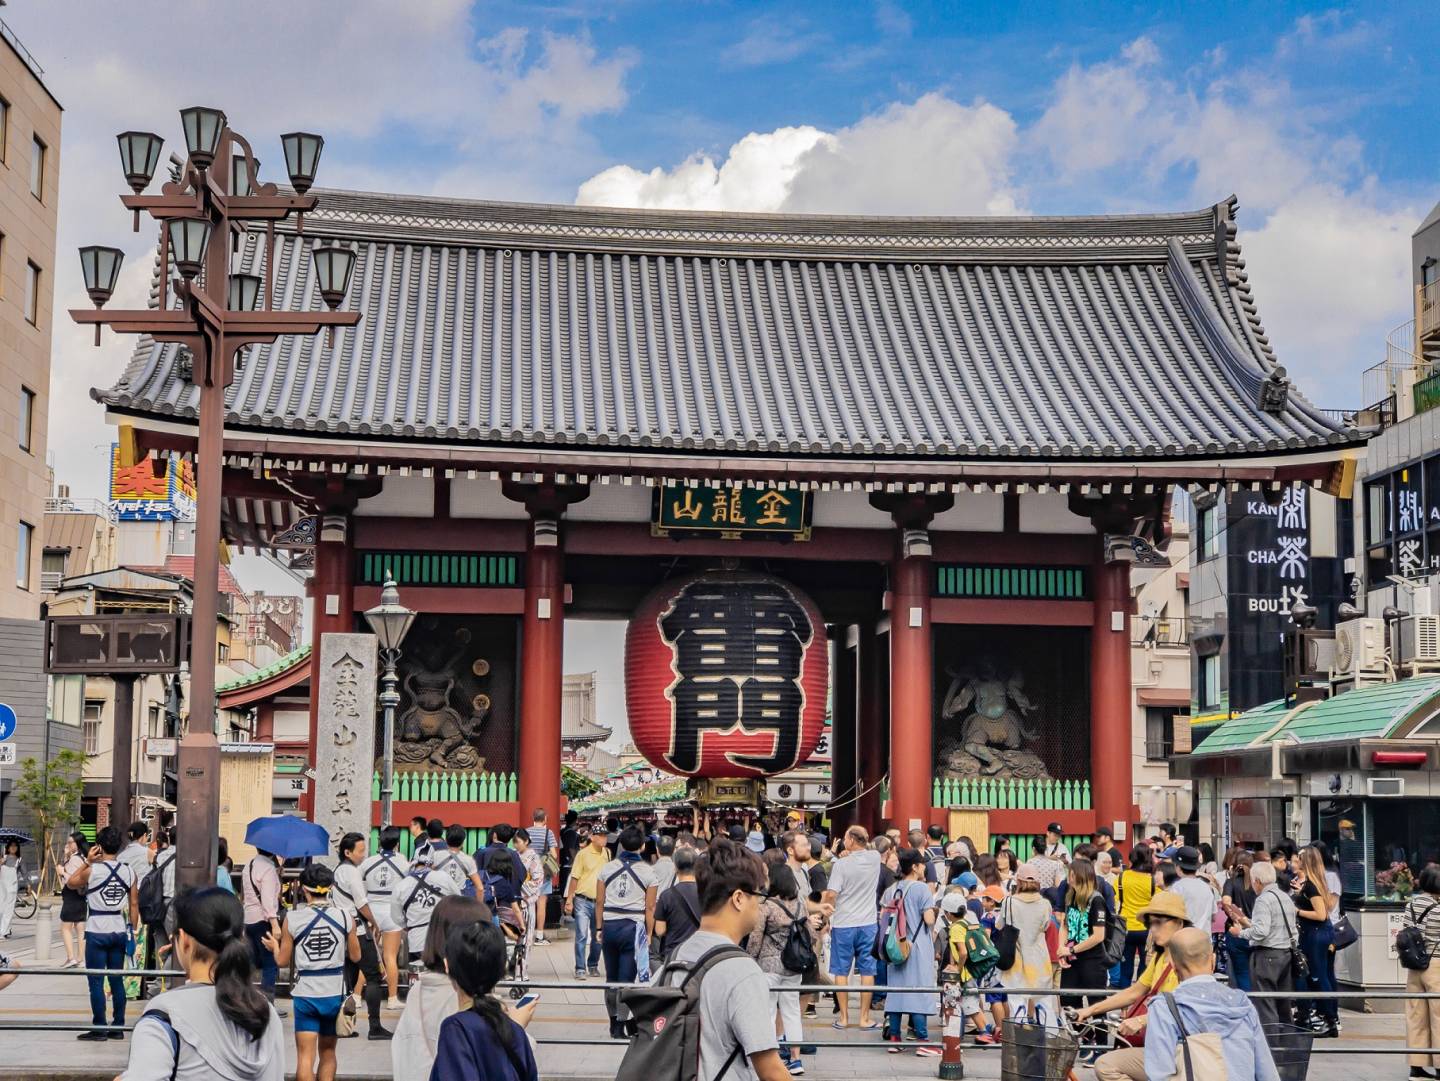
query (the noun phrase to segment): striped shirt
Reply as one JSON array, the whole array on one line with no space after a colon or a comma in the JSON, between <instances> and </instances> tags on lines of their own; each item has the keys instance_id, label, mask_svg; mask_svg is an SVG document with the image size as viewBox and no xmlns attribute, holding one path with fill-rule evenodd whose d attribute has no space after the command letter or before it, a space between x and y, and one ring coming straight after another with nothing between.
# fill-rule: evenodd
<instances>
[{"instance_id":1,"label":"striped shirt","mask_svg":"<svg viewBox=\"0 0 1440 1081\"><path fill-rule=\"evenodd\" d=\"M556 851L558 847L554 834L547 825L533 825L525 829L529 838L531 847L536 854L543 857L547 851Z\"/></svg>"},{"instance_id":2,"label":"striped shirt","mask_svg":"<svg viewBox=\"0 0 1440 1081\"><path fill-rule=\"evenodd\" d=\"M1440 951L1440 898L1427 894L1421 894L1411 897L1406 907L1404 915L1404 925L1419 927L1426 946L1433 954Z\"/></svg>"}]
</instances>

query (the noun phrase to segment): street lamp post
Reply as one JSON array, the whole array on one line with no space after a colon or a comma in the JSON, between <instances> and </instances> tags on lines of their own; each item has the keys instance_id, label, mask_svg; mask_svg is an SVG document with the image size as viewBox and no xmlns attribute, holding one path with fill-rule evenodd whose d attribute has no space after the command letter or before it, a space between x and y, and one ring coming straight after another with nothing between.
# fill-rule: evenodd
<instances>
[{"instance_id":1,"label":"street lamp post","mask_svg":"<svg viewBox=\"0 0 1440 1081\"><path fill-rule=\"evenodd\" d=\"M417 613L401 605L396 584L387 570L379 605L363 613L377 640L383 665L382 688L378 700L383 710L383 757L381 791L381 826L390 826L393 800L394 756L394 727L395 713L400 701L396 667L400 653L400 646Z\"/></svg>"},{"instance_id":2,"label":"street lamp post","mask_svg":"<svg viewBox=\"0 0 1440 1081\"><path fill-rule=\"evenodd\" d=\"M281 136L294 193L258 180L258 164L248 141L228 126L224 112L204 106L180 111L188 155L178 179L164 184L160 195L142 194L153 178L163 141L157 134L129 131L118 136L124 176L134 194L121 196L122 204L134 213L137 232L141 210L160 223L160 290L155 308L104 312L119 271L119 252L93 247L80 251L86 287L96 310L71 310L74 321L95 326L107 325L119 333L140 334L186 347L194 358L190 380L198 390L196 468L197 500L189 726L178 748L178 886L213 883L219 825L219 745L214 726L225 389L233 379L237 351L291 334L311 335L357 324L361 314L337 310L345 294L355 259L328 254L324 257L326 311L276 312L270 307L275 223L295 214L302 229L304 212L315 209L319 199L310 193L324 139L298 131ZM231 238L263 225L266 235L263 286L230 271ZM172 283L167 274L172 263L179 276Z\"/></svg>"}]
</instances>

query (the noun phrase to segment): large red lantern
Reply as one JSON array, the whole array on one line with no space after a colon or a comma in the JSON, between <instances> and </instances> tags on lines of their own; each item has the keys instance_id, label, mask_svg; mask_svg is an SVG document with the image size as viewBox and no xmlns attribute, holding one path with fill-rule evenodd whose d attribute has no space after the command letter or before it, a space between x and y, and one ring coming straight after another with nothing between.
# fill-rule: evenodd
<instances>
[{"instance_id":1,"label":"large red lantern","mask_svg":"<svg viewBox=\"0 0 1440 1081\"><path fill-rule=\"evenodd\" d=\"M808 760L823 734L828 684L828 646L823 620L814 602L796 587L765 574L715 571L668 581L645 598L628 624L626 643L626 685L629 725L636 747L652 765L679 775L701 777L758 777L785 772Z\"/></svg>"}]
</instances>

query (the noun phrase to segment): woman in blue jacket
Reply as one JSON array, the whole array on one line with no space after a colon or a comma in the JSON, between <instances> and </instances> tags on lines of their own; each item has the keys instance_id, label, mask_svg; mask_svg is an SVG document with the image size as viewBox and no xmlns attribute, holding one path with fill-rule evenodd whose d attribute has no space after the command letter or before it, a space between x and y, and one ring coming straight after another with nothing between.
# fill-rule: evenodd
<instances>
[{"instance_id":1,"label":"woman in blue jacket","mask_svg":"<svg viewBox=\"0 0 1440 1081\"><path fill-rule=\"evenodd\" d=\"M438 1046L429 1081L538 1081L537 1067L523 1028L508 1017L499 1001L491 993L502 978L505 970L505 945L503 933L491 923L476 923L456 925L448 936L446 948L446 969L456 988L461 1010L441 1023Z\"/></svg>"}]
</instances>

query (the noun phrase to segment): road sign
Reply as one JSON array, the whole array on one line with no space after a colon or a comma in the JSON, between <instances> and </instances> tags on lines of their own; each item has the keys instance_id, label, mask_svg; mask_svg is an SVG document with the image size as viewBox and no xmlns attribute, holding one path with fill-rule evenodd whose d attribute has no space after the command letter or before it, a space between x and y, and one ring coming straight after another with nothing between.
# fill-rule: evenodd
<instances>
[{"instance_id":1,"label":"road sign","mask_svg":"<svg viewBox=\"0 0 1440 1081\"><path fill-rule=\"evenodd\" d=\"M0 765L14 765L16 762L16 744L8 742L0 742Z\"/></svg>"},{"instance_id":2,"label":"road sign","mask_svg":"<svg viewBox=\"0 0 1440 1081\"><path fill-rule=\"evenodd\" d=\"M17 728L18 720L14 709L8 705L0 702L0 741L9 740L14 734Z\"/></svg>"},{"instance_id":3,"label":"road sign","mask_svg":"<svg viewBox=\"0 0 1440 1081\"><path fill-rule=\"evenodd\" d=\"M146 756L159 758L168 757L174 757L178 755L178 740L174 738L160 738L152 737L146 739Z\"/></svg>"}]
</instances>

